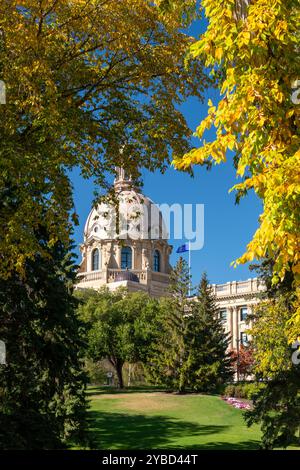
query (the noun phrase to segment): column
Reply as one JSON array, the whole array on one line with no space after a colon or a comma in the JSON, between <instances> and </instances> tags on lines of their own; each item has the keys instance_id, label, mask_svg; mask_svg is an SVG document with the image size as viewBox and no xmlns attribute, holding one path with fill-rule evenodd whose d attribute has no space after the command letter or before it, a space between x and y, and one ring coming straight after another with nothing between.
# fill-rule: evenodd
<instances>
[{"instance_id":1,"label":"column","mask_svg":"<svg viewBox=\"0 0 300 470\"><path fill-rule=\"evenodd\" d=\"M233 336L232 334L233 340L233 348L236 349L237 349L238 344L237 340L239 340L239 323L238 314L238 310L237 306L233 306L232 308L233 316Z\"/></svg>"},{"instance_id":2,"label":"column","mask_svg":"<svg viewBox=\"0 0 300 470\"><path fill-rule=\"evenodd\" d=\"M252 313L252 306L251 304L247 304L247 315L251 315ZM252 320L248 323L247 324L247 329L251 329L252 327ZM249 342L251 339L249 335L248 336L248 331L247 333Z\"/></svg>"},{"instance_id":3,"label":"column","mask_svg":"<svg viewBox=\"0 0 300 470\"><path fill-rule=\"evenodd\" d=\"M149 267L149 261L148 250L147 248L143 248L142 251L142 269L145 270Z\"/></svg>"},{"instance_id":4,"label":"column","mask_svg":"<svg viewBox=\"0 0 300 470\"><path fill-rule=\"evenodd\" d=\"M230 337L230 348L233 349L234 347L233 329L233 307L229 307L228 310L229 316L228 321Z\"/></svg>"},{"instance_id":5,"label":"column","mask_svg":"<svg viewBox=\"0 0 300 470\"><path fill-rule=\"evenodd\" d=\"M122 246L118 244L116 244L115 249L115 260L117 269L121 269L121 254Z\"/></svg>"},{"instance_id":6,"label":"column","mask_svg":"<svg viewBox=\"0 0 300 470\"><path fill-rule=\"evenodd\" d=\"M136 269L136 263L137 247L137 243L135 242L133 242L131 246L132 252L132 268L133 270Z\"/></svg>"},{"instance_id":7,"label":"column","mask_svg":"<svg viewBox=\"0 0 300 470\"><path fill-rule=\"evenodd\" d=\"M93 247L89 246L88 246L86 250L86 254L87 260L86 259L87 272L90 272L91 270L91 250L92 252L91 248Z\"/></svg>"},{"instance_id":8,"label":"column","mask_svg":"<svg viewBox=\"0 0 300 470\"><path fill-rule=\"evenodd\" d=\"M161 252L161 271L162 273L166 273L167 271L167 267L168 261L167 263L168 255L168 248L166 244L163 244Z\"/></svg>"},{"instance_id":9,"label":"column","mask_svg":"<svg viewBox=\"0 0 300 470\"><path fill-rule=\"evenodd\" d=\"M114 244L116 243L109 242L107 245L107 257L108 267L113 268L115 268L116 258L116 253L117 245Z\"/></svg>"}]
</instances>

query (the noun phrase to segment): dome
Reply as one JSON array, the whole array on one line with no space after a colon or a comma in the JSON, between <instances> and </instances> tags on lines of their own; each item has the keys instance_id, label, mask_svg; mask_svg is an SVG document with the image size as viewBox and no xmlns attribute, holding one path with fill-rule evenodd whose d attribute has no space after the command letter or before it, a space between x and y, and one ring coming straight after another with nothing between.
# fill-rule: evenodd
<instances>
[{"instance_id":1,"label":"dome","mask_svg":"<svg viewBox=\"0 0 300 470\"><path fill-rule=\"evenodd\" d=\"M130 271L127 270L119 272L115 278L115 282L122 281L130 281L139 283L139 279L137 275Z\"/></svg>"},{"instance_id":2,"label":"dome","mask_svg":"<svg viewBox=\"0 0 300 470\"><path fill-rule=\"evenodd\" d=\"M130 179L125 177L124 170L120 169L114 184L115 191L119 205L119 231L117 228L117 210L113 204L105 203L101 203L92 209L87 219L84 232L84 237L85 241L91 238L98 240L133 239L133 240L156 239L168 239L168 235L162 215L159 209L151 199L143 195L138 189L134 187Z\"/></svg>"}]
</instances>

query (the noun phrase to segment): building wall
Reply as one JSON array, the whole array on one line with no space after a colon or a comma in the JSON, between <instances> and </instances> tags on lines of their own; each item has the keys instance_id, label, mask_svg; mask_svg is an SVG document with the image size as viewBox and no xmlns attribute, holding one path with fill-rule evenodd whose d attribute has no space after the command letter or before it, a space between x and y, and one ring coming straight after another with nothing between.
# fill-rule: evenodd
<instances>
[{"instance_id":1,"label":"building wall","mask_svg":"<svg viewBox=\"0 0 300 470\"><path fill-rule=\"evenodd\" d=\"M248 324L246 320L247 315L251 314L254 306L260 301L260 294L265 289L263 284L258 278L253 278L246 281L236 281L218 285L212 285L212 290L215 296L217 307L218 307L220 316L224 318L224 327L226 332L230 333L231 337L230 349L236 349L247 342L250 338L248 331L251 327L251 322Z\"/></svg>"},{"instance_id":2,"label":"building wall","mask_svg":"<svg viewBox=\"0 0 300 470\"><path fill-rule=\"evenodd\" d=\"M92 237L84 242L81 246L82 256L82 262L78 274L78 279L77 288L81 289L86 288L93 288L98 289L102 286L107 286L110 290L115 290L116 286L116 277L122 272L121 265L121 251L123 245L130 246L132 250L132 268L128 270L137 276L139 283L131 282L127 285L128 289L132 291L139 290L147 292L152 296L159 297L167 294L167 290L169 282L169 273L171 268L169 262L169 258L172 248L166 240L127 240L122 243L114 240L98 240ZM99 249L99 270L92 270L92 254L95 249ZM158 272L154 271L153 258L155 249L160 252L160 268Z\"/></svg>"}]
</instances>

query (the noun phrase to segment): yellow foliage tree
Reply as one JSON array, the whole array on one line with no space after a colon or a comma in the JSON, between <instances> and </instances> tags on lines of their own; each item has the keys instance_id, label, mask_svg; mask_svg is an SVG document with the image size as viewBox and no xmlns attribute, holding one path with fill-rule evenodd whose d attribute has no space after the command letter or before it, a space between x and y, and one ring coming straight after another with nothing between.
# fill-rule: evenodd
<instances>
[{"instance_id":1,"label":"yellow foliage tree","mask_svg":"<svg viewBox=\"0 0 300 470\"><path fill-rule=\"evenodd\" d=\"M209 25L199 40L190 47L190 55L204 61L219 87L221 96L219 103L208 102L208 115L199 125L196 134L202 141L202 145L186 153L183 158L174 158L175 166L180 169L189 169L194 165L212 161L217 164L225 161L229 150L235 152L234 162L237 176L242 181L234 187L239 197L253 189L263 202L263 212L260 218L260 225L249 244L246 253L235 262L243 263L269 256L275 260L273 282L283 278L286 271L292 269L298 286L300 279L300 137L299 129L300 107L300 59L299 55L300 7L298 0L203 0L202 4ZM202 140L203 133L213 125L216 131L215 139L209 143Z\"/></svg>"},{"instance_id":2,"label":"yellow foliage tree","mask_svg":"<svg viewBox=\"0 0 300 470\"><path fill-rule=\"evenodd\" d=\"M186 50L193 40L181 31L189 21L188 12L183 6L179 16L176 9L158 8L166 2L145 0L26 0L14 1L0 0L0 79L6 90L6 104L0 104L0 236L1 276L15 269L21 273L27 258L32 257L39 248L33 235L42 220L50 234L50 244L69 235L72 226L68 222L69 215L73 210L72 193L68 170L78 166L86 177L94 176L97 183L102 186L107 185L107 174L121 165L136 178L140 167L164 170L170 157L170 149L176 156L188 151L190 131L183 116L178 110L178 104L190 94L200 96L204 80L199 63L191 60L187 70L184 63Z\"/></svg>"}]
</instances>

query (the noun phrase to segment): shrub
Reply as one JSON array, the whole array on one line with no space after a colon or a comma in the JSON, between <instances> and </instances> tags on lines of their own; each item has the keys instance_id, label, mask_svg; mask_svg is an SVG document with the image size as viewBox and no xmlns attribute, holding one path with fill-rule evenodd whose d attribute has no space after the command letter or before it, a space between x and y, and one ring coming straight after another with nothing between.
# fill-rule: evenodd
<instances>
[{"instance_id":1,"label":"shrub","mask_svg":"<svg viewBox=\"0 0 300 470\"><path fill-rule=\"evenodd\" d=\"M228 397L241 398L247 399L251 400L256 393L264 387L266 386L264 385L266 384L254 382L256 383L250 382L246 382L248 383L231 384L226 387L224 391L224 395Z\"/></svg>"},{"instance_id":2,"label":"shrub","mask_svg":"<svg viewBox=\"0 0 300 470\"><path fill-rule=\"evenodd\" d=\"M90 384L97 385L102 385L106 383L106 371L101 361L95 362L90 359L85 359L85 364L84 369L88 376L89 382Z\"/></svg>"},{"instance_id":3,"label":"shrub","mask_svg":"<svg viewBox=\"0 0 300 470\"><path fill-rule=\"evenodd\" d=\"M228 397L235 397L235 385L231 384L226 386L224 391L224 395Z\"/></svg>"}]
</instances>

